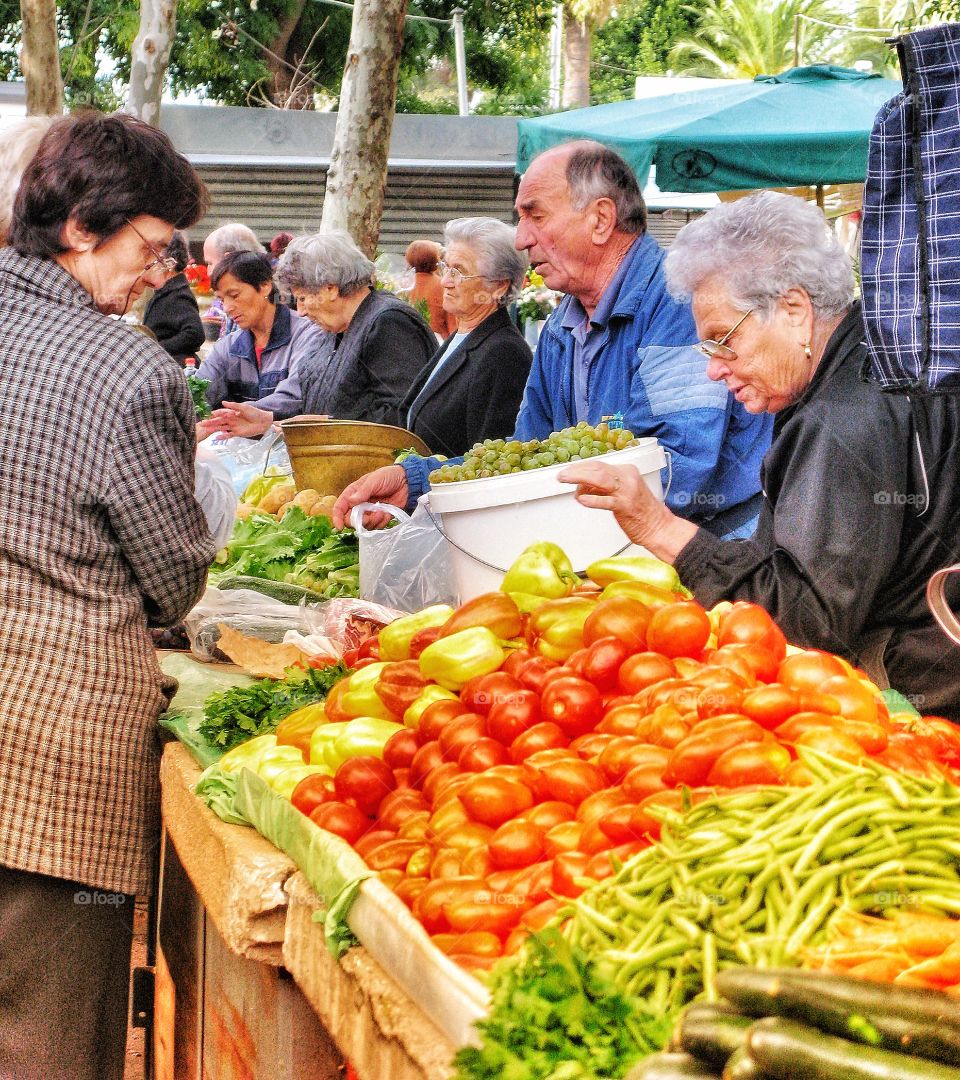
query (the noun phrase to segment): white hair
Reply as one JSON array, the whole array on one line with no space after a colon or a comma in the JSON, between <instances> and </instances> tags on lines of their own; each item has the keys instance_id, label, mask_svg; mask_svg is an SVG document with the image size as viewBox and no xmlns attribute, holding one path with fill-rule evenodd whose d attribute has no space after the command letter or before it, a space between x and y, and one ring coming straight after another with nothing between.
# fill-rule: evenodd
<instances>
[{"instance_id":1,"label":"white hair","mask_svg":"<svg viewBox=\"0 0 960 1080\"><path fill-rule=\"evenodd\" d=\"M366 257L345 230L331 230L292 240L278 263L277 278L288 290L299 289L314 290L326 285L336 286L341 295L348 296L373 283L374 263Z\"/></svg>"},{"instance_id":2,"label":"white hair","mask_svg":"<svg viewBox=\"0 0 960 1080\"><path fill-rule=\"evenodd\" d=\"M217 254L217 261L227 254L239 251L250 251L263 253L266 249L249 227L241 223L228 223L212 231L205 239L205 245L209 245Z\"/></svg>"},{"instance_id":3,"label":"white hair","mask_svg":"<svg viewBox=\"0 0 960 1080\"><path fill-rule=\"evenodd\" d=\"M27 166L35 156L39 143L57 118L48 116L36 116L25 118L4 127L0 135L0 245L6 244L6 239L9 232L14 202L22 176Z\"/></svg>"},{"instance_id":4,"label":"white hair","mask_svg":"<svg viewBox=\"0 0 960 1080\"><path fill-rule=\"evenodd\" d=\"M681 229L668 253L665 266L668 289L675 298L688 301L708 280L715 278L724 286L733 306L743 311L754 310L763 318L770 315L778 299L792 288L801 288L809 295L815 315L825 317L840 315L851 305L854 295L854 280L851 260L838 241L819 208L796 197L774 192L764 192L716 207Z\"/></svg>"},{"instance_id":5,"label":"white hair","mask_svg":"<svg viewBox=\"0 0 960 1080\"><path fill-rule=\"evenodd\" d=\"M527 256L515 248L516 229L499 220L487 217L465 217L449 220L444 231L445 244L462 243L477 255L477 272L489 281L508 281L508 289L501 302L505 304L515 299L521 289L528 264Z\"/></svg>"}]
</instances>

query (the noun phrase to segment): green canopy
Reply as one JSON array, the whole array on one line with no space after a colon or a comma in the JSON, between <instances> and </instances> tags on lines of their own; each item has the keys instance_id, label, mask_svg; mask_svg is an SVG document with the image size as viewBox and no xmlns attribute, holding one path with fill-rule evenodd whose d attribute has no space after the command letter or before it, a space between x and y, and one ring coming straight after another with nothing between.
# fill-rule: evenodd
<instances>
[{"instance_id":1,"label":"green canopy","mask_svg":"<svg viewBox=\"0 0 960 1080\"><path fill-rule=\"evenodd\" d=\"M794 68L775 76L757 76L753 81L608 104L518 122L517 173L522 173L535 155L546 148L575 139L594 139L617 151L629 162L643 185L655 164L657 185L662 191L699 192L861 182L865 179L869 137L875 116L882 105L901 90L901 83L864 72L828 65Z\"/></svg>"}]
</instances>

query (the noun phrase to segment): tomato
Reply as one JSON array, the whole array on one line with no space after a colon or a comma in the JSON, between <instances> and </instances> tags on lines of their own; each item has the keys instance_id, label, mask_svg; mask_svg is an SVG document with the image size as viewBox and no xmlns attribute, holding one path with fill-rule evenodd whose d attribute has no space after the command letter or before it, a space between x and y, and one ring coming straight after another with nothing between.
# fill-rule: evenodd
<instances>
[{"instance_id":1,"label":"tomato","mask_svg":"<svg viewBox=\"0 0 960 1080\"><path fill-rule=\"evenodd\" d=\"M425 627L417 631L411 638L409 644L409 649L410 659L417 660L423 652L429 645L434 643L439 638L441 626L433 626L431 627Z\"/></svg>"},{"instance_id":2,"label":"tomato","mask_svg":"<svg viewBox=\"0 0 960 1080\"><path fill-rule=\"evenodd\" d=\"M658 768L663 772L670 757L670 749L656 745L640 742L629 752L626 772L615 778L625 782L627 776L638 768L645 768L649 767ZM603 763L602 757L600 764L602 769Z\"/></svg>"},{"instance_id":3,"label":"tomato","mask_svg":"<svg viewBox=\"0 0 960 1080\"><path fill-rule=\"evenodd\" d=\"M606 747L617 737L611 734L596 732L591 732L573 739L568 748L579 756L587 760L598 759Z\"/></svg>"},{"instance_id":4,"label":"tomato","mask_svg":"<svg viewBox=\"0 0 960 1080\"><path fill-rule=\"evenodd\" d=\"M661 791L667 790L667 785L662 778L666 768L666 760L661 763L653 760L646 763L636 765L623 779L622 787L625 794L632 802L640 802L648 796ZM669 752L662 748L654 747L650 749L660 750L669 756Z\"/></svg>"},{"instance_id":5,"label":"tomato","mask_svg":"<svg viewBox=\"0 0 960 1080\"><path fill-rule=\"evenodd\" d=\"M577 806L588 796L602 789L605 785L604 775L598 767L589 762L577 759L555 761L546 765L541 771L538 787L538 791L543 797Z\"/></svg>"},{"instance_id":6,"label":"tomato","mask_svg":"<svg viewBox=\"0 0 960 1080\"><path fill-rule=\"evenodd\" d=\"M794 745L798 747L806 747L846 761L857 763L863 760L866 755L862 747L849 735L840 730L833 728L808 730L798 735L794 741Z\"/></svg>"},{"instance_id":7,"label":"tomato","mask_svg":"<svg viewBox=\"0 0 960 1080\"><path fill-rule=\"evenodd\" d=\"M629 645L615 637L604 637L595 641L583 652L583 656L577 665L568 660L568 666L575 666L583 677L601 690L608 691L618 688L618 673L624 661L632 654Z\"/></svg>"},{"instance_id":8,"label":"tomato","mask_svg":"<svg viewBox=\"0 0 960 1080\"><path fill-rule=\"evenodd\" d=\"M481 773L472 778L464 787L460 794L460 799L467 812L472 819L487 825L496 827L530 808L534 801L531 789L516 781L494 776L486 776Z\"/></svg>"},{"instance_id":9,"label":"tomato","mask_svg":"<svg viewBox=\"0 0 960 1080\"><path fill-rule=\"evenodd\" d=\"M667 605L654 612L647 627L647 648L666 657L695 657L703 651L712 630L708 615L700 605L693 601L683 601Z\"/></svg>"},{"instance_id":10,"label":"tomato","mask_svg":"<svg viewBox=\"0 0 960 1080\"><path fill-rule=\"evenodd\" d=\"M783 784L790 786L811 786L817 783L817 779L804 762L798 759L792 761L784 772L782 780Z\"/></svg>"},{"instance_id":11,"label":"tomato","mask_svg":"<svg viewBox=\"0 0 960 1080\"><path fill-rule=\"evenodd\" d=\"M646 631L652 615L651 609L639 600L625 595L614 595L598 601L583 625L583 640L585 645L589 646L602 639L611 637L622 642L630 654L646 649Z\"/></svg>"},{"instance_id":12,"label":"tomato","mask_svg":"<svg viewBox=\"0 0 960 1080\"><path fill-rule=\"evenodd\" d=\"M511 695L522 688L521 683L514 676L499 670L468 680L459 693L460 700L468 710L487 715L494 704L509 699Z\"/></svg>"},{"instance_id":13,"label":"tomato","mask_svg":"<svg viewBox=\"0 0 960 1080\"><path fill-rule=\"evenodd\" d=\"M535 863L544 856L544 830L527 820L512 820L506 822L497 829L490 840L489 852L493 866L502 869L518 869Z\"/></svg>"},{"instance_id":14,"label":"tomato","mask_svg":"<svg viewBox=\"0 0 960 1080\"><path fill-rule=\"evenodd\" d=\"M400 839L398 838L381 844L372 849L364 856L364 860L371 869L379 871L388 870L404 870L413 855L419 850L424 849L424 845L421 841Z\"/></svg>"},{"instance_id":15,"label":"tomato","mask_svg":"<svg viewBox=\"0 0 960 1080\"><path fill-rule=\"evenodd\" d=\"M605 835L617 845L634 842L643 838L633 829L633 812L636 805L632 802L625 802L620 805L610 809L599 818L597 823Z\"/></svg>"},{"instance_id":16,"label":"tomato","mask_svg":"<svg viewBox=\"0 0 960 1080\"><path fill-rule=\"evenodd\" d=\"M410 782L413 787L419 787L431 770L443 762L442 752L438 742L434 740L425 743L419 748L410 765Z\"/></svg>"},{"instance_id":17,"label":"tomato","mask_svg":"<svg viewBox=\"0 0 960 1080\"><path fill-rule=\"evenodd\" d=\"M531 932L521 924L514 928L506 938L503 945L503 956L513 956L518 954L523 947L525 943L531 936Z\"/></svg>"},{"instance_id":18,"label":"tomato","mask_svg":"<svg viewBox=\"0 0 960 1080\"><path fill-rule=\"evenodd\" d=\"M586 875L594 881L601 881L617 872L624 863L645 848L649 846L649 842L644 840L635 840L618 845L611 849L598 853L591 858L587 866Z\"/></svg>"},{"instance_id":19,"label":"tomato","mask_svg":"<svg viewBox=\"0 0 960 1080\"><path fill-rule=\"evenodd\" d=\"M394 790L385 796L379 807L377 823L384 828L397 829L410 817L429 809L426 802L419 792L412 789Z\"/></svg>"},{"instance_id":20,"label":"tomato","mask_svg":"<svg viewBox=\"0 0 960 1080\"><path fill-rule=\"evenodd\" d=\"M469 822L470 818L464 805L458 797L433 810L429 819L427 836L430 840L446 844L446 838L456 829Z\"/></svg>"},{"instance_id":21,"label":"tomato","mask_svg":"<svg viewBox=\"0 0 960 1080\"><path fill-rule=\"evenodd\" d=\"M535 655L519 668L516 676L524 688L532 690L538 694L542 691L545 679L551 672L558 669L558 665L553 661L539 655Z\"/></svg>"},{"instance_id":22,"label":"tomato","mask_svg":"<svg viewBox=\"0 0 960 1080\"><path fill-rule=\"evenodd\" d=\"M668 785L685 784L689 786L703 785L714 763L728 749L742 744L765 741L771 738L758 724L744 717L724 717L710 719L698 726L674 748L663 777Z\"/></svg>"},{"instance_id":23,"label":"tomato","mask_svg":"<svg viewBox=\"0 0 960 1080\"><path fill-rule=\"evenodd\" d=\"M574 898L579 896L587 887L587 883L578 883L578 879L584 878L591 856L584 852L572 850L560 853L554 858L552 866L552 887L555 893L565 897Z\"/></svg>"},{"instance_id":24,"label":"tomato","mask_svg":"<svg viewBox=\"0 0 960 1080\"><path fill-rule=\"evenodd\" d=\"M539 655L526 648L521 648L510 651L500 670L505 673L519 680L519 673L521 668L531 659Z\"/></svg>"},{"instance_id":25,"label":"tomato","mask_svg":"<svg viewBox=\"0 0 960 1080\"><path fill-rule=\"evenodd\" d=\"M444 834L443 842L445 846L461 850L480 848L487 850L494 831L491 827L477 822L469 821L460 825L455 825Z\"/></svg>"},{"instance_id":26,"label":"tomato","mask_svg":"<svg viewBox=\"0 0 960 1080\"><path fill-rule=\"evenodd\" d=\"M795 713L773 730L778 740L790 744L794 743L798 737L806 731L819 729L830 730L834 728L835 719L831 714L804 711Z\"/></svg>"},{"instance_id":27,"label":"tomato","mask_svg":"<svg viewBox=\"0 0 960 1080\"><path fill-rule=\"evenodd\" d=\"M413 913L429 933L449 931L450 926L443 911L444 905L457 898L471 898L485 889L483 881L474 877L460 876L434 879L422 890L413 903Z\"/></svg>"},{"instance_id":28,"label":"tomato","mask_svg":"<svg viewBox=\"0 0 960 1080\"><path fill-rule=\"evenodd\" d=\"M673 749L691 733L691 726L673 705L659 705L638 727L636 733L638 737L662 748Z\"/></svg>"},{"instance_id":29,"label":"tomato","mask_svg":"<svg viewBox=\"0 0 960 1080\"><path fill-rule=\"evenodd\" d=\"M697 714L700 719L739 711L744 692L742 688L733 683L721 681L711 686L706 686L702 689L697 697Z\"/></svg>"},{"instance_id":30,"label":"tomato","mask_svg":"<svg viewBox=\"0 0 960 1080\"><path fill-rule=\"evenodd\" d=\"M553 722L541 722L528 729L517 737L510 746L509 753L511 760L518 763L525 760L538 751L551 748L566 748L569 744L569 737Z\"/></svg>"},{"instance_id":31,"label":"tomato","mask_svg":"<svg viewBox=\"0 0 960 1080\"><path fill-rule=\"evenodd\" d=\"M577 754L568 747L563 748L549 748L537 751L525 760L522 767L528 770L528 775L535 784L541 770L547 765L557 761L566 760L580 760Z\"/></svg>"},{"instance_id":32,"label":"tomato","mask_svg":"<svg viewBox=\"0 0 960 1080\"><path fill-rule=\"evenodd\" d=\"M410 908L429 883L427 877L413 877L405 876L392 888L395 895Z\"/></svg>"},{"instance_id":33,"label":"tomato","mask_svg":"<svg viewBox=\"0 0 960 1080\"><path fill-rule=\"evenodd\" d=\"M536 772L528 767L525 763L518 764L510 763L504 763L492 767L486 771L485 775L492 777L498 777L520 783L528 787L532 787L536 780ZM470 780L470 774L464 774L464 780Z\"/></svg>"},{"instance_id":34,"label":"tomato","mask_svg":"<svg viewBox=\"0 0 960 1080\"><path fill-rule=\"evenodd\" d=\"M520 689L511 694L508 698L494 702L487 716L487 732L491 737L508 746L523 732L540 722L541 716L539 695L532 690Z\"/></svg>"},{"instance_id":35,"label":"tomato","mask_svg":"<svg viewBox=\"0 0 960 1080\"><path fill-rule=\"evenodd\" d=\"M527 904L538 904L550 897L551 879L551 863L547 861L539 861L521 869L513 871L508 890L516 899L521 900Z\"/></svg>"},{"instance_id":36,"label":"tomato","mask_svg":"<svg viewBox=\"0 0 960 1080\"><path fill-rule=\"evenodd\" d=\"M383 755L383 761L393 770L400 768L409 768L420 744L417 733L409 728L397 732L388 739L384 746Z\"/></svg>"},{"instance_id":37,"label":"tomato","mask_svg":"<svg viewBox=\"0 0 960 1080\"><path fill-rule=\"evenodd\" d=\"M550 682L544 689L541 702L541 712L546 722L553 722L570 738L593 731L602 718L603 710L600 692L593 684L575 676L569 676Z\"/></svg>"},{"instance_id":38,"label":"tomato","mask_svg":"<svg viewBox=\"0 0 960 1080\"><path fill-rule=\"evenodd\" d=\"M353 845L356 852L365 859L368 852L381 845L396 838L396 832L389 829L381 829L374 826L360 837Z\"/></svg>"},{"instance_id":39,"label":"tomato","mask_svg":"<svg viewBox=\"0 0 960 1080\"><path fill-rule=\"evenodd\" d=\"M778 662L783 660L786 653L786 640L782 632L768 613L757 605L743 601L738 601L721 617L717 637L719 647L734 644L746 644L759 646L769 651Z\"/></svg>"},{"instance_id":40,"label":"tomato","mask_svg":"<svg viewBox=\"0 0 960 1080\"><path fill-rule=\"evenodd\" d=\"M791 756L786 748L775 742L746 744L732 747L720 755L714 763L707 778L708 784L729 788L751 785L773 785L782 783L784 775L791 763Z\"/></svg>"},{"instance_id":41,"label":"tomato","mask_svg":"<svg viewBox=\"0 0 960 1080\"><path fill-rule=\"evenodd\" d=\"M524 821L528 821L546 831L556 825L574 820L576 811L569 804L554 800L542 802L535 805L522 815Z\"/></svg>"},{"instance_id":42,"label":"tomato","mask_svg":"<svg viewBox=\"0 0 960 1080\"><path fill-rule=\"evenodd\" d=\"M860 679L844 675L837 675L826 680L819 686L819 692L830 695L838 701L841 716L847 718L876 724L880 716L877 697Z\"/></svg>"},{"instance_id":43,"label":"tomato","mask_svg":"<svg viewBox=\"0 0 960 1080\"><path fill-rule=\"evenodd\" d=\"M635 694L649 686L676 675L676 669L671 660L657 652L642 652L629 657L621 666L618 676L618 684L625 693Z\"/></svg>"},{"instance_id":44,"label":"tomato","mask_svg":"<svg viewBox=\"0 0 960 1080\"><path fill-rule=\"evenodd\" d=\"M635 702L631 702L614 706L608 709L597 727L597 732L619 736L634 736L639 725L648 714L648 710L644 707Z\"/></svg>"},{"instance_id":45,"label":"tomato","mask_svg":"<svg viewBox=\"0 0 960 1080\"><path fill-rule=\"evenodd\" d=\"M467 712L452 718L439 734L438 741L444 761L457 762L464 748L487 736L487 722L485 717L476 712Z\"/></svg>"},{"instance_id":46,"label":"tomato","mask_svg":"<svg viewBox=\"0 0 960 1080\"><path fill-rule=\"evenodd\" d=\"M500 938L493 934L486 931L474 931L461 934L444 933L431 935L431 939L436 947L446 955L455 954L485 957L498 957L502 954L503 948Z\"/></svg>"},{"instance_id":47,"label":"tomato","mask_svg":"<svg viewBox=\"0 0 960 1080\"><path fill-rule=\"evenodd\" d=\"M435 807L438 803L438 795L445 784L461 775L457 762L444 761L429 771L422 781L420 789L426 802Z\"/></svg>"},{"instance_id":48,"label":"tomato","mask_svg":"<svg viewBox=\"0 0 960 1080\"><path fill-rule=\"evenodd\" d=\"M610 782L617 782L622 779L635 763L631 758L631 754L635 752L645 759L647 743L633 735L613 736L600 754L596 762Z\"/></svg>"},{"instance_id":49,"label":"tomato","mask_svg":"<svg viewBox=\"0 0 960 1080\"><path fill-rule=\"evenodd\" d=\"M459 849L463 874L484 878L491 872L492 866L487 845L478 845Z\"/></svg>"},{"instance_id":50,"label":"tomato","mask_svg":"<svg viewBox=\"0 0 960 1080\"><path fill-rule=\"evenodd\" d=\"M453 953L449 955L449 959L460 967L469 972L481 972L486 973L491 971L498 962L498 958L492 957L476 956L468 954Z\"/></svg>"},{"instance_id":51,"label":"tomato","mask_svg":"<svg viewBox=\"0 0 960 1080\"><path fill-rule=\"evenodd\" d=\"M879 723L855 718L834 718L833 725L836 730L851 738L861 746L869 755L874 756L885 751L889 743L889 731Z\"/></svg>"},{"instance_id":52,"label":"tomato","mask_svg":"<svg viewBox=\"0 0 960 1080\"><path fill-rule=\"evenodd\" d=\"M588 824L602 817L608 812L614 808L625 804L629 800L620 786L602 789L586 797L576 809L576 819Z\"/></svg>"},{"instance_id":53,"label":"tomato","mask_svg":"<svg viewBox=\"0 0 960 1080\"><path fill-rule=\"evenodd\" d=\"M432 703L425 708L420 716L416 731L420 734L422 741L428 741L437 740L442 732L452 720L468 711L464 705L459 701L448 699L443 699Z\"/></svg>"},{"instance_id":54,"label":"tomato","mask_svg":"<svg viewBox=\"0 0 960 1080\"><path fill-rule=\"evenodd\" d=\"M371 755L362 755L349 758L341 764L334 777L334 783L337 795L343 802L352 802L368 816L374 816L382 800L396 786L392 770L384 761Z\"/></svg>"},{"instance_id":55,"label":"tomato","mask_svg":"<svg viewBox=\"0 0 960 1080\"><path fill-rule=\"evenodd\" d=\"M468 871L464 865L465 857L475 849L459 849L440 847L435 853L430 865L427 877L431 880L447 879L465 876L486 876L478 874L474 870Z\"/></svg>"},{"instance_id":56,"label":"tomato","mask_svg":"<svg viewBox=\"0 0 960 1080\"><path fill-rule=\"evenodd\" d=\"M317 773L307 776L297 784L292 793L290 799L293 806L308 817L316 807L326 802L332 801L337 798L333 778L326 775Z\"/></svg>"},{"instance_id":57,"label":"tomato","mask_svg":"<svg viewBox=\"0 0 960 1080\"><path fill-rule=\"evenodd\" d=\"M749 673L754 677L749 680L750 684L756 681L770 683L776 680L781 659L773 652L759 644L728 644L710 654L709 663L713 665L723 665L733 671Z\"/></svg>"},{"instance_id":58,"label":"tomato","mask_svg":"<svg viewBox=\"0 0 960 1080\"><path fill-rule=\"evenodd\" d=\"M742 713L768 730L773 730L802 709L800 695L793 689L778 684L756 687L743 696L739 708Z\"/></svg>"},{"instance_id":59,"label":"tomato","mask_svg":"<svg viewBox=\"0 0 960 1080\"><path fill-rule=\"evenodd\" d=\"M515 897L509 894L504 899L489 890L478 889L472 898L455 898L442 905L442 912L453 931L462 932L484 930L495 934L504 939L516 925L525 905L517 902Z\"/></svg>"},{"instance_id":60,"label":"tomato","mask_svg":"<svg viewBox=\"0 0 960 1080\"><path fill-rule=\"evenodd\" d=\"M561 852L566 851L577 850L584 828L584 823L577 821L567 821L554 826L547 831L544 836L544 845L547 856L552 859Z\"/></svg>"},{"instance_id":61,"label":"tomato","mask_svg":"<svg viewBox=\"0 0 960 1080\"><path fill-rule=\"evenodd\" d=\"M548 898L523 913L520 921L522 926L531 931L535 932L542 929L555 918L560 909L564 906L564 902L554 898Z\"/></svg>"},{"instance_id":62,"label":"tomato","mask_svg":"<svg viewBox=\"0 0 960 1080\"><path fill-rule=\"evenodd\" d=\"M797 690L804 691L820 691L823 683L834 676L848 674L840 659L826 652L818 650L808 650L787 656L781 664L777 676L777 681Z\"/></svg>"},{"instance_id":63,"label":"tomato","mask_svg":"<svg viewBox=\"0 0 960 1080\"><path fill-rule=\"evenodd\" d=\"M442 771L436 782L432 785L433 797L431 805L436 809L452 799L458 797L460 791L469 779L471 774L459 772L459 766L455 763L444 763L433 772ZM456 772L446 770L447 765L455 765ZM424 783L425 787L433 773L430 773Z\"/></svg>"},{"instance_id":64,"label":"tomato","mask_svg":"<svg viewBox=\"0 0 960 1080\"><path fill-rule=\"evenodd\" d=\"M602 828L598 819L584 825L579 844L578 850L589 855L593 855L601 851L609 850L616 844ZM631 815L635 810L635 806L629 808Z\"/></svg>"},{"instance_id":65,"label":"tomato","mask_svg":"<svg viewBox=\"0 0 960 1080\"><path fill-rule=\"evenodd\" d=\"M661 828L660 811L681 812L684 808L684 792L677 789L670 789L650 796L635 808L631 820L631 828L637 836L655 842L660 838ZM690 792L692 798L695 793Z\"/></svg>"},{"instance_id":66,"label":"tomato","mask_svg":"<svg viewBox=\"0 0 960 1080\"><path fill-rule=\"evenodd\" d=\"M428 841L429 824L430 814L426 809L407 816L397 829L397 839ZM429 860L422 872L426 873L426 868L429 864ZM409 868L408 872L414 873Z\"/></svg>"},{"instance_id":67,"label":"tomato","mask_svg":"<svg viewBox=\"0 0 960 1080\"><path fill-rule=\"evenodd\" d=\"M508 749L501 743L489 737L484 737L475 740L463 748L458 759L458 765L462 771L480 773L494 766L506 763L509 759Z\"/></svg>"},{"instance_id":68,"label":"tomato","mask_svg":"<svg viewBox=\"0 0 960 1080\"><path fill-rule=\"evenodd\" d=\"M311 820L322 829L339 836L353 846L371 826L371 820L355 806L343 802L329 801L316 807L310 816Z\"/></svg>"}]
</instances>

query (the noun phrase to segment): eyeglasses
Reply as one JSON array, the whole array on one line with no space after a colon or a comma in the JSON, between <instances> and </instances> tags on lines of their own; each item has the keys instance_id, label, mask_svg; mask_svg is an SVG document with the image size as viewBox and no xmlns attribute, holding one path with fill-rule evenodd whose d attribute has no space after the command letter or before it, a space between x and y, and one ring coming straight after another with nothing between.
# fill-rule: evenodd
<instances>
[{"instance_id":1,"label":"eyeglasses","mask_svg":"<svg viewBox=\"0 0 960 1080\"><path fill-rule=\"evenodd\" d=\"M171 274L177 269L176 260L173 256L161 254L139 231L130 220L126 218L126 222L143 242L154 257L143 269L140 276L147 274L156 268L162 269L164 273Z\"/></svg>"},{"instance_id":2,"label":"eyeglasses","mask_svg":"<svg viewBox=\"0 0 960 1080\"><path fill-rule=\"evenodd\" d=\"M441 278L449 275L454 285L459 286L463 280L483 278L485 275L473 274L464 274L458 269L449 265L442 260L437 263Z\"/></svg>"},{"instance_id":3,"label":"eyeglasses","mask_svg":"<svg viewBox=\"0 0 960 1080\"><path fill-rule=\"evenodd\" d=\"M712 359L717 359L723 361L730 361L737 357L736 351L726 344L735 332L755 309L749 309L738 321L733 327L718 340L706 339L699 342L696 347L700 352Z\"/></svg>"}]
</instances>

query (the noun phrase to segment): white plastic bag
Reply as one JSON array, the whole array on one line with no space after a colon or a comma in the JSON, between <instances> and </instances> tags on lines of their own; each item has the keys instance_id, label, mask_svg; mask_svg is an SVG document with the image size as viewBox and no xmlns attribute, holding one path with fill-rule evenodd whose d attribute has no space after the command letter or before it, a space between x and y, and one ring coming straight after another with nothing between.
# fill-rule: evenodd
<instances>
[{"instance_id":1,"label":"white plastic bag","mask_svg":"<svg viewBox=\"0 0 960 1080\"><path fill-rule=\"evenodd\" d=\"M230 473L238 499L254 479L267 472L271 475L290 475L292 471L286 446L279 431L270 431L260 439L233 437L224 439L213 438L202 444L217 455Z\"/></svg>"},{"instance_id":2,"label":"white plastic bag","mask_svg":"<svg viewBox=\"0 0 960 1080\"><path fill-rule=\"evenodd\" d=\"M406 612L415 612L433 604L446 603L456 606L457 602L448 552L448 542L437 528L424 500L420 500L412 516L388 504L364 503L356 506L351 513L351 524L358 536L360 557L360 594L364 599ZM377 530L363 528L363 515L369 511L383 511L396 519L397 525Z\"/></svg>"}]
</instances>

